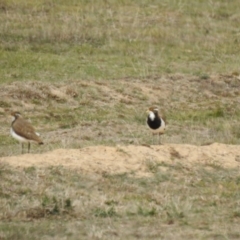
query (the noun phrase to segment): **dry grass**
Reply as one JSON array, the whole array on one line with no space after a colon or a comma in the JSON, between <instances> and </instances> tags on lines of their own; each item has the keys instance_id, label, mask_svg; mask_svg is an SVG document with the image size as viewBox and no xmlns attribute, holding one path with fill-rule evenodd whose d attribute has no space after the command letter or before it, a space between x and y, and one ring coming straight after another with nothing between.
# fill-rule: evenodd
<instances>
[{"instance_id":1,"label":"dry grass","mask_svg":"<svg viewBox=\"0 0 240 240\"><path fill-rule=\"evenodd\" d=\"M159 163L150 158L146 158L145 165L152 177L144 178L135 178L134 174L112 175L106 174L84 175L80 172L58 167L47 168L33 167L21 171L1 164L0 205L0 236L4 239L37 239L40 235L44 238L77 239L80 235L82 239L159 239L236 239L240 238L239 225L239 169L227 170L215 164L186 168L178 162L185 159L173 148L170 153L173 164ZM226 88L224 79L229 77L210 77L204 82L208 87L204 90L213 97L208 100L204 94L195 94L202 89L201 78L198 82L196 77L185 77L168 76L157 79L135 79L132 83L122 80L101 84L97 81L85 82L73 82L54 84L26 82L24 88L18 83L7 84L2 85L1 93L4 97L3 109L18 109L28 117L41 133L46 144L42 147L32 147L35 153L48 151L58 148L78 148L91 145L148 144L152 143L152 136L145 125L145 110L148 105L155 105L165 97L160 94L158 98L152 96L155 81L161 82L161 92L165 94L173 92L172 102L163 101L160 107L164 109L168 117L168 130L161 141L165 142L204 144L211 142L239 143L238 123L239 111L237 103L239 97L223 96L228 91L229 95L239 87ZM9 136L9 124L7 113L3 111L1 121L1 156L15 155L20 153L17 143ZM221 91L211 87L214 80L225 84ZM130 99L132 104L122 103L120 99ZM118 149L127 159L127 155L118 145ZM135 94L135 85L139 94ZM146 96L147 103L141 96ZM191 104L184 103L191 99ZM231 81L236 81L233 75ZM180 87L176 84L181 81ZM188 86L187 91L183 86Z\"/></svg>"},{"instance_id":2,"label":"dry grass","mask_svg":"<svg viewBox=\"0 0 240 240\"><path fill-rule=\"evenodd\" d=\"M1 149L1 156L19 153L19 149L10 147L16 142L9 135L10 119L8 115L8 110L17 110L32 121L45 140L45 146L33 150L36 152L43 152L61 147L66 148L74 148L92 145L105 144L109 145L126 144L152 144L152 136L145 124L145 111L149 105L157 105L166 114L168 125L167 133L162 137L162 143L186 143L202 145L214 142L220 142L230 144L239 144L239 138L239 94L235 92L240 88L240 83L235 76L222 75L216 77L212 76L204 80L198 77L185 77L181 75L171 75L165 77L141 79L134 79L130 82L124 79L116 81L108 81L107 85L98 81L71 81L53 84L36 82L25 82L24 86L17 82L10 84L3 84L1 90L4 101L2 101L2 116L1 121L3 127L0 134ZM154 89L157 81L161 89ZM217 89L214 85L222 87Z\"/></svg>"},{"instance_id":3,"label":"dry grass","mask_svg":"<svg viewBox=\"0 0 240 240\"><path fill-rule=\"evenodd\" d=\"M0 96L0 156L18 155L20 151L17 144L9 135L10 119L7 111L17 110L30 119L42 136L46 144L41 148L33 146L33 152L40 153L59 148L78 148L92 145L151 144L152 137L145 125L145 109L151 105L157 105L167 115L168 129L162 139L163 143L187 143L201 145L217 141L229 144L240 144L239 115L240 88L239 71L239 27L240 15L238 11L239 2L235 0L229 3L222 1L147 1L73 1L0 0L0 42L1 82ZM57 239L114 239L239 239L240 208L239 203L239 169L227 170L213 164L208 166L197 166L190 170L177 163L182 157L176 150L172 149L173 164L164 167L147 157L145 164L152 176L148 178L136 178L130 174L118 175L83 175L79 172L58 167L48 168L27 168L23 171L0 164L0 239Z\"/></svg>"},{"instance_id":4,"label":"dry grass","mask_svg":"<svg viewBox=\"0 0 240 240\"><path fill-rule=\"evenodd\" d=\"M153 172L150 167L149 171L154 173L152 177L144 178L134 178L131 174L115 175L84 175L79 172L58 167L44 169L31 167L23 169L25 171L14 170L5 165L1 165L1 186L0 190L1 202L0 206L1 234L2 239L37 239L40 235L47 238L53 237L60 239L67 237L69 239L76 239L80 236L84 239L127 239L134 239L139 238L146 239L180 239L184 238L190 239L215 239L236 239L240 238L239 225L239 174L237 170L227 170L220 167L207 170L201 166L197 166L190 171L177 163L169 165L164 165L166 171L161 171L161 165L156 165Z\"/></svg>"}]
</instances>

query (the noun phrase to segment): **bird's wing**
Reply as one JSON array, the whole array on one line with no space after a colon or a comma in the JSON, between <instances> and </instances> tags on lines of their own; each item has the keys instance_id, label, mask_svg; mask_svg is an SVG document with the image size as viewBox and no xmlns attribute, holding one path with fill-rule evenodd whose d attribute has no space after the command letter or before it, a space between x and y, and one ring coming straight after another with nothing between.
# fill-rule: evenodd
<instances>
[{"instance_id":1,"label":"bird's wing","mask_svg":"<svg viewBox=\"0 0 240 240\"><path fill-rule=\"evenodd\" d=\"M14 131L21 136L23 131L24 133L25 138L29 140L33 140L39 143L42 142L42 141L36 133L34 128L33 127L29 122L22 118L21 121L18 121L16 120L13 125L14 125Z\"/></svg>"}]
</instances>

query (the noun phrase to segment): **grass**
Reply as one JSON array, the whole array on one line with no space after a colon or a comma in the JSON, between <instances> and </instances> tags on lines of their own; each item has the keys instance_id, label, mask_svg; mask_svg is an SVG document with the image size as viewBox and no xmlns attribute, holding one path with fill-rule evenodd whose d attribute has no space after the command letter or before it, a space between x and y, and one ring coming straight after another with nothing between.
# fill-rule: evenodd
<instances>
[{"instance_id":1,"label":"grass","mask_svg":"<svg viewBox=\"0 0 240 240\"><path fill-rule=\"evenodd\" d=\"M1 36L0 51L2 62L1 74L3 83L22 80L54 81L74 79L116 79L126 77L145 77L151 75L157 75L169 73L182 73L199 76L204 79L208 76L215 73L238 72L238 53L239 49L238 24L239 15L236 10L238 5L237 0L227 4L221 1L216 1L212 3L208 1L196 1L190 4L186 0L181 2L175 1L154 2L142 1L124 1L120 3L115 0L94 2L90 1L63 1L55 3L48 1L15 1L2 0L1 5L1 23L0 28Z\"/></svg>"},{"instance_id":2,"label":"grass","mask_svg":"<svg viewBox=\"0 0 240 240\"><path fill-rule=\"evenodd\" d=\"M160 168L156 168L152 177L142 178L135 178L128 174L118 175L84 175L79 172L58 167L42 168L34 167L26 168L22 171L10 168L6 165L1 165L1 185L0 192L1 200L0 229L2 239L36 239L40 236L62 238L66 236L70 239L77 239L80 235L85 239L92 238L127 239L146 238L152 239L159 238L168 239L172 237L179 239L183 238L192 239L190 234L196 234L194 239L213 239L215 235L219 235L219 239L225 237L229 239L239 239L239 233L239 173L237 169L228 170L220 168L207 169L201 165L197 166L190 172L183 168L168 166L163 173ZM165 173L171 177L164 179L158 177ZM164 226L164 230L159 226Z\"/></svg>"},{"instance_id":3,"label":"grass","mask_svg":"<svg viewBox=\"0 0 240 240\"><path fill-rule=\"evenodd\" d=\"M223 75L218 78L212 77L206 80L202 80L197 77L183 77L183 75L172 75L166 77L127 80L123 79L114 81L85 80L56 83L50 83L26 81L23 87L18 81L10 84L3 84L1 92L4 99L4 104L1 108L2 112L1 122L3 127L0 131L1 151L2 156L10 155L19 153L19 149L15 148L9 152L9 147L16 143L9 135L10 118L8 112L15 109L19 111L30 120L45 140L46 144L40 148L35 148L34 151L46 152L56 147L73 148L81 146L104 144L108 145L127 144L152 144L152 137L145 125L145 111L149 105L156 105L166 113L168 129L166 133L162 138L162 142L181 143L188 143L200 145L216 141L229 144L239 144L239 116L240 111L238 102L239 96L234 93L240 87L234 76ZM161 89L154 90L157 81L161 84ZM156 91L160 94L155 96ZM211 86L215 84L218 88Z\"/></svg>"},{"instance_id":4,"label":"grass","mask_svg":"<svg viewBox=\"0 0 240 240\"><path fill-rule=\"evenodd\" d=\"M9 135L9 111L17 110L30 120L40 133L45 143L43 147L32 146L33 153L41 153L60 148L78 148L97 145L117 145L117 151L127 158L128 154L118 145L129 145L152 144L152 137L145 125L145 110L152 105L158 106L162 112L166 112L168 127L167 132L161 139L163 143L184 143L202 145L214 142L240 144L239 105L240 90L239 72L239 2L234 0L229 3L219 0L176 1L122 0L94 1L0 0L0 96L0 157L20 154L20 148ZM155 162L150 156L146 158L145 167L150 173L149 177L135 178L134 174L106 175L85 175L80 172L59 167L42 168L37 166L20 170L0 163L0 239L48 239L52 238L65 239L120 239L240 239L239 169L225 169L214 163L196 166L189 170L180 164L178 160L185 161L178 151L173 148L170 152L172 164Z\"/></svg>"}]
</instances>

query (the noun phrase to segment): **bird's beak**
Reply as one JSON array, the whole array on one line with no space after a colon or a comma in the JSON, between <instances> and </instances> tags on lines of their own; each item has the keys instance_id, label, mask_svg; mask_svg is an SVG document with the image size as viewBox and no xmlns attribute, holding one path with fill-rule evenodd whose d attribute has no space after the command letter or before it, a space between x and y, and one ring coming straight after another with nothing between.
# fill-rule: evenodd
<instances>
[{"instance_id":1,"label":"bird's beak","mask_svg":"<svg viewBox=\"0 0 240 240\"><path fill-rule=\"evenodd\" d=\"M148 113L150 112L149 109L145 112Z\"/></svg>"}]
</instances>

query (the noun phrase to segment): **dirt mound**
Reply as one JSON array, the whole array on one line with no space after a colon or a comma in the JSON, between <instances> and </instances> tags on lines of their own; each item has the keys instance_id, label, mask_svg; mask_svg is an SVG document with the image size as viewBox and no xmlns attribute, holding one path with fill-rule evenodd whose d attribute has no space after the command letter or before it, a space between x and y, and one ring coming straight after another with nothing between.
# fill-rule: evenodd
<instances>
[{"instance_id":1,"label":"dirt mound","mask_svg":"<svg viewBox=\"0 0 240 240\"><path fill-rule=\"evenodd\" d=\"M182 145L180 144L171 144L156 146L135 146L135 145L111 147L107 146L95 146L78 149L57 149L53 151L42 154L27 154L16 156L6 157L0 158L0 162L4 162L16 167L25 167L36 166L41 167L56 166L60 166L77 169L84 172L91 173L104 173L115 174L129 172L133 172L138 176L145 176L149 174L149 164L159 164L163 167L178 163L184 166L189 167L199 164L204 164L208 166L218 166L231 168L240 166L240 156L238 155L240 151L240 146L215 143L207 146Z\"/></svg>"}]
</instances>

